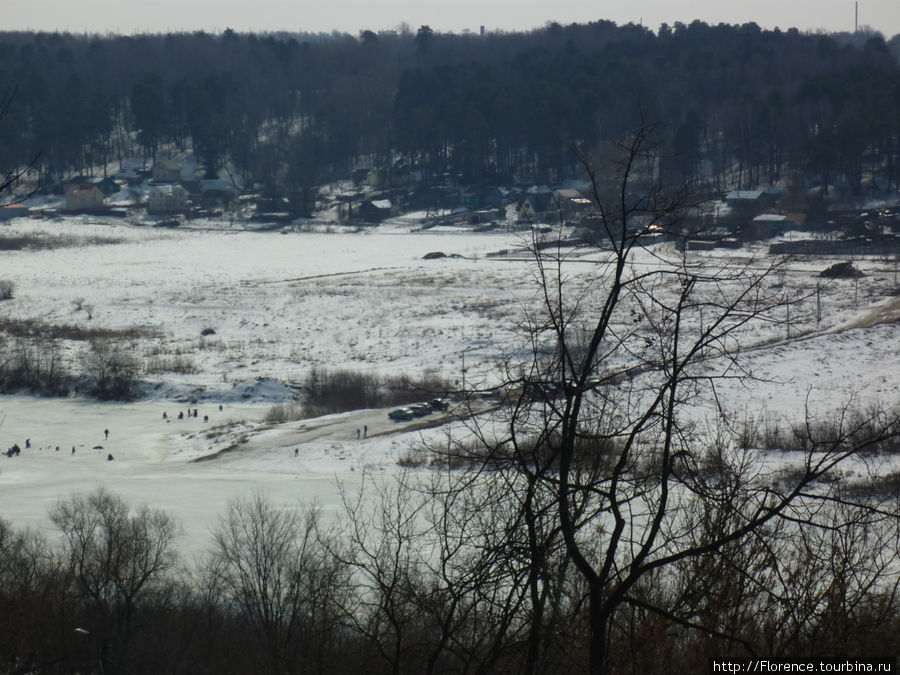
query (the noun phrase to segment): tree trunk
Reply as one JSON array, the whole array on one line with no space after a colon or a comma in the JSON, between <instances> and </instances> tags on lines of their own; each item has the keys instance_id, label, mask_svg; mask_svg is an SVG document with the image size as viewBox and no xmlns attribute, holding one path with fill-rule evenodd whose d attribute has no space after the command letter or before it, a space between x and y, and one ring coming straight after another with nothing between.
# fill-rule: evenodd
<instances>
[{"instance_id":1,"label":"tree trunk","mask_svg":"<svg viewBox=\"0 0 900 675\"><path fill-rule=\"evenodd\" d=\"M605 675L607 669L608 655L608 633L610 613L603 600L601 586L593 585L589 593L589 643L590 647L589 656L589 667L588 672L592 675Z\"/></svg>"}]
</instances>

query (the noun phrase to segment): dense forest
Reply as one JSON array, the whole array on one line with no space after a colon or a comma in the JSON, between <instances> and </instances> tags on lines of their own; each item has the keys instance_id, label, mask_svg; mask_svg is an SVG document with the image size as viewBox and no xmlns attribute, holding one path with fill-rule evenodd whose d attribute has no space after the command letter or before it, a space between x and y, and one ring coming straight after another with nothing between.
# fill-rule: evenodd
<instances>
[{"instance_id":1,"label":"dense forest","mask_svg":"<svg viewBox=\"0 0 900 675\"><path fill-rule=\"evenodd\" d=\"M674 179L696 181L712 191L780 184L795 190L834 184L850 195L896 187L900 136L900 35L888 41L875 32L833 35L761 30L756 24L712 26L699 21L651 29L602 21L583 25L550 25L528 33L444 34L428 28L350 35L199 33L117 36L0 32L0 89L15 95L0 128L0 169L20 168L30 162L47 188L77 175L111 171L125 157L143 155L150 160L191 149L211 178L227 171L239 186L259 185L271 196L285 197L307 211L315 186L370 167L396 182L414 172L419 180L473 185L554 184L577 175L577 163L567 147L572 142L588 149L601 140L618 138L636 123L639 109L663 122L664 173Z\"/></svg>"}]
</instances>

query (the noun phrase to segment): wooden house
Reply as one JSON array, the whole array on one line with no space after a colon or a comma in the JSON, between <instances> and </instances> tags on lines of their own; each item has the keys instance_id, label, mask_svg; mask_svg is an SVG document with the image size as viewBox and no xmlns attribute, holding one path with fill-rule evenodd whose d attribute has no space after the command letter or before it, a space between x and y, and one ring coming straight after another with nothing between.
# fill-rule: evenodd
<instances>
[{"instance_id":1,"label":"wooden house","mask_svg":"<svg viewBox=\"0 0 900 675\"><path fill-rule=\"evenodd\" d=\"M184 188L179 185L167 185L163 186L157 186L150 191L148 199L148 212L152 214L166 214L179 213L185 211L187 207L188 197L188 193Z\"/></svg>"},{"instance_id":2,"label":"wooden house","mask_svg":"<svg viewBox=\"0 0 900 675\"><path fill-rule=\"evenodd\" d=\"M105 195L95 184L89 183L74 183L69 185L65 193L66 201L66 210L71 211L84 211L95 210L104 208L105 199Z\"/></svg>"},{"instance_id":3,"label":"wooden house","mask_svg":"<svg viewBox=\"0 0 900 675\"><path fill-rule=\"evenodd\" d=\"M178 183L181 179L181 166L176 160L159 160L154 165L152 171L152 177L155 182L168 183Z\"/></svg>"}]
</instances>

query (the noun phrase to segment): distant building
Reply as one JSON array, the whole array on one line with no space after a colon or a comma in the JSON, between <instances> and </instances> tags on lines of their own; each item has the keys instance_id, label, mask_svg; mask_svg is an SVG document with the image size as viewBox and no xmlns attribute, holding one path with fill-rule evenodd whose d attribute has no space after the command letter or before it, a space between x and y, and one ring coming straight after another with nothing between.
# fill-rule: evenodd
<instances>
[{"instance_id":1,"label":"distant building","mask_svg":"<svg viewBox=\"0 0 900 675\"><path fill-rule=\"evenodd\" d=\"M0 221L9 220L13 218L25 216L29 215L29 208L23 204L12 204L10 205L0 206Z\"/></svg>"},{"instance_id":2,"label":"distant building","mask_svg":"<svg viewBox=\"0 0 900 675\"><path fill-rule=\"evenodd\" d=\"M504 194L498 187L462 187L457 190L459 206L470 210L475 210L500 207L503 201Z\"/></svg>"},{"instance_id":3,"label":"distant building","mask_svg":"<svg viewBox=\"0 0 900 675\"><path fill-rule=\"evenodd\" d=\"M728 206L743 213L748 213L754 211L758 213L763 209L773 207L783 195L783 190L774 187L773 188L753 190L735 190L730 192L725 195L725 201Z\"/></svg>"},{"instance_id":4,"label":"distant building","mask_svg":"<svg viewBox=\"0 0 900 675\"><path fill-rule=\"evenodd\" d=\"M726 204L731 207L742 207L760 205L765 203L766 194L766 190L734 190L727 193L725 197Z\"/></svg>"},{"instance_id":5,"label":"distant building","mask_svg":"<svg viewBox=\"0 0 900 675\"><path fill-rule=\"evenodd\" d=\"M559 219L559 206L555 195L551 192L542 192L526 193L519 201L516 210L519 222L538 223L556 223Z\"/></svg>"},{"instance_id":6,"label":"distant building","mask_svg":"<svg viewBox=\"0 0 900 675\"><path fill-rule=\"evenodd\" d=\"M95 184L85 183L75 183L68 186L66 193L66 210L71 211L80 211L102 209L105 203L105 195Z\"/></svg>"},{"instance_id":7,"label":"distant building","mask_svg":"<svg viewBox=\"0 0 900 675\"><path fill-rule=\"evenodd\" d=\"M204 207L223 206L229 203L234 199L236 192L232 185L222 179L200 179L201 199L201 203Z\"/></svg>"},{"instance_id":8,"label":"distant building","mask_svg":"<svg viewBox=\"0 0 900 675\"><path fill-rule=\"evenodd\" d=\"M391 200L387 199L378 199L376 200L368 200L362 203L358 210L359 214L363 220L371 222L379 222L396 214Z\"/></svg>"},{"instance_id":9,"label":"distant building","mask_svg":"<svg viewBox=\"0 0 900 675\"><path fill-rule=\"evenodd\" d=\"M223 179L200 179L202 180L182 181L181 185L185 188L193 205L208 209L224 207L236 197L236 191L233 186Z\"/></svg>"},{"instance_id":10,"label":"distant building","mask_svg":"<svg viewBox=\"0 0 900 675\"><path fill-rule=\"evenodd\" d=\"M110 177L107 177L95 185L103 192L106 197L109 197L121 191L122 187L117 181Z\"/></svg>"},{"instance_id":11,"label":"distant building","mask_svg":"<svg viewBox=\"0 0 900 675\"><path fill-rule=\"evenodd\" d=\"M554 191L554 195L556 199L558 206L564 220L570 220L580 218L589 210L592 205L592 200L585 197L580 191L573 188L562 188Z\"/></svg>"},{"instance_id":12,"label":"distant building","mask_svg":"<svg viewBox=\"0 0 900 675\"><path fill-rule=\"evenodd\" d=\"M148 208L148 212L152 214L169 214L182 212L187 209L188 193L183 187L177 185L158 186L152 189L149 194Z\"/></svg>"},{"instance_id":13,"label":"distant building","mask_svg":"<svg viewBox=\"0 0 900 675\"><path fill-rule=\"evenodd\" d=\"M155 163L152 170L152 177L155 182L174 183L181 181L181 166L176 160L160 160Z\"/></svg>"},{"instance_id":14,"label":"distant building","mask_svg":"<svg viewBox=\"0 0 900 675\"><path fill-rule=\"evenodd\" d=\"M748 224L741 228L741 234L744 239L749 240L760 240L772 238L792 228L794 224L789 217L781 214L765 213L757 216Z\"/></svg>"}]
</instances>

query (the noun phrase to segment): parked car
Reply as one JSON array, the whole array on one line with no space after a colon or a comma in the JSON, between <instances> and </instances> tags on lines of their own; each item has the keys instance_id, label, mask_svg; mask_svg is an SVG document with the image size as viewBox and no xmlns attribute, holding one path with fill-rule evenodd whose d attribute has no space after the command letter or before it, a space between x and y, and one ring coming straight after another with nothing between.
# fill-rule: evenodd
<instances>
[{"instance_id":1,"label":"parked car","mask_svg":"<svg viewBox=\"0 0 900 675\"><path fill-rule=\"evenodd\" d=\"M424 416L430 414L432 410L428 403L417 403L409 406L408 405L408 409L411 410L414 415L418 417Z\"/></svg>"},{"instance_id":2,"label":"parked car","mask_svg":"<svg viewBox=\"0 0 900 675\"><path fill-rule=\"evenodd\" d=\"M447 400L443 398L434 398L427 403L431 406L432 410L440 411L447 410L449 406L449 404Z\"/></svg>"},{"instance_id":3,"label":"parked car","mask_svg":"<svg viewBox=\"0 0 900 675\"><path fill-rule=\"evenodd\" d=\"M408 408L401 408L391 411L388 415L388 417L393 420L400 421L407 421L413 419L414 415L413 411Z\"/></svg>"}]
</instances>

